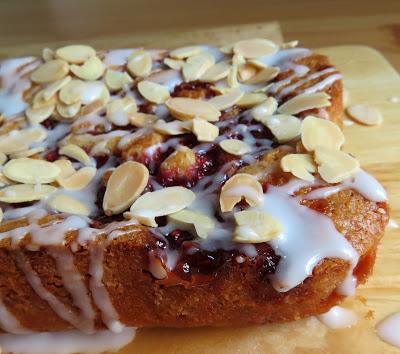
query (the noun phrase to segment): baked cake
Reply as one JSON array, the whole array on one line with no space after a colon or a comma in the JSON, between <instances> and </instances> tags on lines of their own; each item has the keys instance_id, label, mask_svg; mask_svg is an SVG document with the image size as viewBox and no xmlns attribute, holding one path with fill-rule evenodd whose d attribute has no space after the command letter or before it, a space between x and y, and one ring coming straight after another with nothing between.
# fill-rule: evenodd
<instances>
[{"instance_id":1,"label":"baked cake","mask_svg":"<svg viewBox=\"0 0 400 354\"><path fill-rule=\"evenodd\" d=\"M265 39L249 39L222 48L191 46L171 50L129 49L98 51L87 45L71 45L55 50L45 49L42 56L5 60L0 63L0 138L2 222L0 226L0 327L5 332L17 334L33 331L60 331L74 328L90 333L103 327L118 333L124 327L164 326L181 327L208 326L233 326L288 321L323 313L355 291L356 285L365 282L372 269L378 244L389 218L386 193L374 178L361 169L355 157L343 152L341 75L326 57L298 47L296 42L279 45Z\"/></svg>"}]
</instances>

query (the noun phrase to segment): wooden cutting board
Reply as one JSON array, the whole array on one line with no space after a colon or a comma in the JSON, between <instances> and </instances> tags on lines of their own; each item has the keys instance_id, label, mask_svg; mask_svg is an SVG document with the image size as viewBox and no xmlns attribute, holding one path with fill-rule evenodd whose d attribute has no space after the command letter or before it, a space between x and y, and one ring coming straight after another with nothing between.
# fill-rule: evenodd
<instances>
[{"instance_id":1,"label":"wooden cutting board","mask_svg":"<svg viewBox=\"0 0 400 354\"><path fill-rule=\"evenodd\" d=\"M387 229L387 231L379 250L374 273L366 285L360 287L355 298L347 300L343 306L355 309L361 317L359 324L351 329L333 331L327 329L314 318L287 324L228 329L213 328L191 329L140 329L134 342L120 353L134 353L141 354L148 353L159 354L198 353L322 353L399 353L400 351L380 341L374 332L374 325L385 316L395 311L400 311L400 229ZM362 46L342 46L317 49L318 52L328 55L344 76L344 84L350 94L350 103L366 103L376 106L384 115L384 123L378 127L368 127L355 124L344 128L346 139L345 150L355 155L367 171L375 175L388 191L391 204L391 217L400 222L400 103L391 103L389 98L396 97L400 98L400 78L398 74L380 53L371 48Z\"/></svg>"}]
</instances>

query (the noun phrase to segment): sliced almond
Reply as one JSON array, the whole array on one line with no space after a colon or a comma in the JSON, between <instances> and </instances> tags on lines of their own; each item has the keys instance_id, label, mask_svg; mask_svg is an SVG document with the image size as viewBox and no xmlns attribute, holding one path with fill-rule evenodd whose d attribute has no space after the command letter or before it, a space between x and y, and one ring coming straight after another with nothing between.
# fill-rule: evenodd
<instances>
[{"instance_id":1,"label":"sliced almond","mask_svg":"<svg viewBox=\"0 0 400 354\"><path fill-rule=\"evenodd\" d=\"M214 106L207 102L199 99L188 98L184 97L174 97L176 98L171 98L166 101L166 105L172 115L176 118L183 120L192 119L196 117L204 119L208 121L217 121L221 113Z\"/></svg>"},{"instance_id":2,"label":"sliced almond","mask_svg":"<svg viewBox=\"0 0 400 354\"><path fill-rule=\"evenodd\" d=\"M96 56L96 51L92 47L85 45L70 45L62 47L56 50L56 56L70 63L75 64L81 64L83 63L92 57Z\"/></svg>"},{"instance_id":3,"label":"sliced almond","mask_svg":"<svg viewBox=\"0 0 400 354\"><path fill-rule=\"evenodd\" d=\"M246 60L244 56L240 54L234 54L232 58L232 65L238 67L246 63Z\"/></svg>"},{"instance_id":4,"label":"sliced almond","mask_svg":"<svg viewBox=\"0 0 400 354\"><path fill-rule=\"evenodd\" d=\"M60 149L59 152L60 155L64 155L74 159L82 163L83 165L88 166L93 166L94 164L92 160L88 155L82 148L77 145L73 144L67 144Z\"/></svg>"},{"instance_id":5,"label":"sliced almond","mask_svg":"<svg viewBox=\"0 0 400 354\"><path fill-rule=\"evenodd\" d=\"M62 79L54 82L49 85L44 89L43 90L43 96L45 100L49 100L60 90L71 81L71 76L67 76Z\"/></svg>"},{"instance_id":6,"label":"sliced almond","mask_svg":"<svg viewBox=\"0 0 400 354\"><path fill-rule=\"evenodd\" d=\"M279 68L275 67L265 67L267 68L260 69L256 74L252 76L248 79L244 81L247 84L251 84L253 85L262 83L266 83L273 79L278 75L280 71Z\"/></svg>"},{"instance_id":7,"label":"sliced almond","mask_svg":"<svg viewBox=\"0 0 400 354\"><path fill-rule=\"evenodd\" d=\"M116 99L110 102L107 106L107 111L106 116L109 121L114 124L118 126L127 126L130 122L130 116L137 112L137 106L134 98L129 96L124 96L126 97L120 99Z\"/></svg>"},{"instance_id":8,"label":"sliced almond","mask_svg":"<svg viewBox=\"0 0 400 354\"><path fill-rule=\"evenodd\" d=\"M39 124L51 116L55 108L55 105L49 105L51 106L47 106L40 108L35 109L31 107L28 107L25 112L26 115L31 124Z\"/></svg>"},{"instance_id":9,"label":"sliced almond","mask_svg":"<svg viewBox=\"0 0 400 354\"><path fill-rule=\"evenodd\" d=\"M83 82L85 87L83 93L83 94L80 98L82 102L82 104L87 105L97 100L100 100L105 101L106 104L109 101L110 95L109 91L106 85L101 81L87 81Z\"/></svg>"},{"instance_id":10,"label":"sliced almond","mask_svg":"<svg viewBox=\"0 0 400 354\"><path fill-rule=\"evenodd\" d=\"M259 205L263 203L263 190L261 185L256 178L252 175L243 173L240 173L233 176L228 180L226 181L221 190L220 197L220 206L222 212L227 212L232 210L236 204L240 202L244 198L249 205L254 207Z\"/></svg>"},{"instance_id":11,"label":"sliced almond","mask_svg":"<svg viewBox=\"0 0 400 354\"><path fill-rule=\"evenodd\" d=\"M138 112L131 112L129 116L129 123L134 126L137 127L143 127L152 125L156 122L158 118L157 116L153 114L149 114Z\"/></svg>"},{"instance_id":12,"label":"sliced almond","mask_svg":"<svg viewBox=\"0 0 400 354\"><path fill-rule=\"evenodd\" d=\"M0 224L2 222L4 214L3 215L3 211L0 207Z\"/></svg>"},{"instance_id":13,"label":"sliced almond","mask_svg":"<svg viewBox=\"0 0 400 354\"><path fill-rule=\"evenodd\" d=\"M92 181L96 174L97 170L93 167L83 167L77 171L75 171L70 175L66 174L72 171L66 171L66 167L63 173L65 175L57 177L57 181L65 190L80 190L84 188ZM59 160L62 161L64 160Z\"/></svg>"},{"instance_id":14,"label":"sliced almond","mask_svg":"<svg viewBox=\"0 0 400 354\"><path fill-rule=\"evenodd\" d=\"M255 210L246 210L235 213L234 216L237 225L234 232L233 239L234 241L242 243L258 243L267 242L282 233L283 228L280 222L272 216L264 212Z\"/></svg>"},{"instance_id":15,"label":"sliced almond","mask_svg":"<svg viewBox=\"0 0 400 354\"><path fill-rule=\"evenodd\" d=\"M176 70L180 70L182 69L185 62L182 60L177 59L165 58L164 60L164 64L168 66L170 68Z\"/></svg>"},{"instance_id":16,"label":"sliced almond","mask_svg":"<svg viewBox=\"0 0 400 354\"><path fill-rule=\"evenodd\" d=\"M52 198L48 201L48 205L53 209L59 212L67 213L71 214L84 215L86 216L90 214L90 209L83 203L77 199L67 195L59 194Z\"/></svg>"},{"instance_id":17,"label":"sliced almond","mask_svg":"<svg viewBox=\"0 0 400 354\"><path fill-rule=\"evenodd\" d=\"M215 82L223 79L227 77L229 73L231 66L227 61L222 61L218 63L213 65L204 72L199 79L202 81L209 82Z\"/></svg>"},{"instance_id":18,"label":"sliced almond","mask_svg":"<svg viewBox=\"0 0 400 354\"><path fill-rule=\"evenodd\" d=\"M260 69L267 68L268 66L268 65L261 61L257 59L250 59L246 61L248 62L246 63L250 63L249 64L254 66L255 68Z\"/></svg>"},{"instance_id":19,"label":"sliced almond","mask_svg":"<svg viewBox=\"0 0 400 354\"><path fill-rule=\"evenodd\" d=\"M76 116L79 112L81 107L81 103L79 101L72 104L68 105L67 105L61 102L58 103L56 107L57 111L62 117L66 119L70 119Z\"/></svg>"},{"instance_id":20,"label":"sliced almond","mask_svg":"<svg viewBox=\"0 0 400 354\"><path fill-rule=\"evenodd\" d=\"M46 62L37 68L31 75L31 80L37 83L47 83L56 81L60 80L68 74L69 68L68 64L65 60L56 59L54 60L50 60Z\"/></svg>"},{"instance_id":21,"label":"sliced almond","mask_svg":"<svg viewBox=\"0 0 400 354\"><path fill-rule=\"evenodd\" d=\"M238 102L236 102L236 105L243 108L251 108L264 102L267 98L267 96L263 93L246 92Z\"/></svg>"},{"instance_id":22,"label":"sliced almond","mask_svg":"<svg viewBox=\"0 0 400 354\"><path fill-rule=\"evenodd\" d=\"M359 170L360 166L359 162L348 154L338 150L332 149L326 147L318 146L315 150L314 158L318 165L318 171L322 179L329 183L338 183L351 176Z\"/></svg>"},{"instance_id":23,"label":"sliced almond","mask_svg":"<svg viewBox=\"0 0 400 354\"><path fill-rule=\"evenodd\" d=\"M238 77L241 82L245 82L250 79L257 74L258 70L254 65L248 63L244 63L244 64L238 66Z\"/></svg>"},{"instance_id":24,"label":"sliced almond","mask_svg":"<svg viewBox=\"0 0 400 354\"><path fill-rule=\"evenodd\" d=\"M7 160L7 155L2 152L0 152L0 165L4 165L4 164Z\"/></svg>"},{"instance_id":25,"label":"sliced almond","mask_svg":"<svg viewBox=\"0 0 400 354\"><path fill-rule=\"evenodd\" d=\"M193 124L192 129L193 133L197 138L198 141L203 142L209 142L213 141L217 138L219 134L219 130L218 127L208 122L203 119L198 118L194 118L196 119L193 119Z\"/></svg>"},{"instance_id":26,"label":"sliced almond","mask_svg":"<svg viewBox=\"0 0 400 354\"><path fill-rule=\"evenodd\" d=\"M6 187L0 190L0 201L7 203L18 203L27 202L44 199L57 190L57 188L50 185L44 185L22 184L17 184Z\"/></svg>"},{"instance_id":27,"label":"sliced almond","mask_svg":"<svg viewBox=\"0 0 400 354\"><path fill-rule=\"evenodd\" d=\"M112 92L120 90L126 85L130 85L133 81L129 74L125 72L116 71L111 69L107 69L105 76L105 82L107 86Z\"/></svg>"},{"instance_id":28,"label":"sliced almond","mask_svg":"<svg viewBox=\"0 0 400 354\"><path fill-rule=\"evenodd\" d=\"M243 55L246 58L255 58L267 55L271 55L276 53L279 49L277 45L273 42L269 40L265 39L259 39L257 38L255 39L242 40L234 44L233 49L234 53Z\"/></svg>"},{"instance_id":29,"label":"sliced almond","mask_svg":"<svg viewBox=\"0 0 400 354\"><path fill-rule=\"evenodd\" d=\"M150 53L146 51L142 50L136 50L129 56L128 61L127 68L130 73L135 76L139 76L141 77L149 75L152 67L152 59Z\"/></svg>"},{"instance_id":30,"label":"sliced almond","mask_svg":"<svg viewBox=\"0 0 400 354\"><path fill-rule=\"evenodd\" d=\"M347 107L347 112L352 119L359 123L370 126L379 125L383 122L383 117L379 110L369 105L365 104L355 104Z\"/></svg>"},{"instance_id":31,"label":"sliced almond","mask_svg":"<svg viewBox=\"0 0 400 354\"><path fill-rule=\"evenodd\" d=\"M169 55L171 58L180 59L184 59L189 57L200 53L204 49L200 46L185 46L187 47L182 47L172 50L169 54Z\"/></svg>"},{"instance_id":32,"label":"sliced almond","mask_svg":"<svg viewBox=\"0 0 400 354\"><path fill-rule=\"evenodd\" d=\"M343 133L337 125L330 121L312 116L308 116L303 120L301 128L301 137L303 145L307 151L313 151L319 146L337 150L341 148L344 143L345 139Z\"/></svg>"},{"instance_id":33,"label":"sliced almond","mask_svg":"<svg viewBox=\"0 0 400 354\"><path fill-rule=\"evenodd\" d=\"M282 114L276 114L278 115L273 115L266 118L263 122L271 131L278 141L280 143L284 143L292 140L297 137L301 135L301 127L302 123L300 119L294 116Z\"/></svg>"},{"instance_id":34,"label":"sliced almond","mask_svg":"<svg viewBox=\"0 0 400 354\"><path fill-rule=\"evenodd\" d=\"M33 148L25 150L10 154L10 158L15 159L17 158L28 157L35 155L44 151L46 149L43 147L36 147L38 148Z\"/></svg>"},{"instance_id":35,"label":"sliced almond","mask_svg":"<svg viewBox=\"0 0 400 354\"><path fill-rule=\"evenodd\" d=\"M287 49L294 48L298 46L299 42L298 40L294 40L292 41L286 42L280 45L280 48L285 49Z\"/></svg>"},{"instance_id":36,"label":"sliced almond","mask_svg":"<svg viewBox=\"0 0 400 354\"><path fill-rule=\"evenodd\" d=\"M228 74L227 81L230 88L235 88L239 86L239 83L237 79L238 75L238 67L237 65L233 65L230 69Z\"/></svg>"},{"instance_id":37,"label":"sliced almond","mask_svg":"<svg viewBox=\"0 0 400 354\"><path fill-rule=\"evenodd\" d=\"M48 98L48 99L44 97L45 92L44 90L40 90L34 97L30 108L37 109L44 108L49 106L53 106L57 103L57 99L56 95L54 95Z\"/></svg>"},{"instance_id":38,"label":"sliced almond","mask_svg":"<svg viewBox=\"0 0 400 354\"><path fill-rule=\"evenodd\" d=\"M53 50L49 48L44 48L42 52L42 57L45 62L46 60L46 62L54 59L54 56L55 54Z\"/></svg>"},{"instance_id":39,"label":"sliced almond","mask_svg":"<svg viewBox=\"0 0 400 354\"><path fill-rule=\"evenodd\" d=\"M57 182L60 178L66 178L72 176L76 171L72 164L70 160L64 159L60 159L53 162L53 164L57 165L60 169L60 173L57 178Z\"/></svg>"},{"instance_id":40,"label":"sliced almond","mask_svg":"<svg viewBox=\"0 0 400 354\"><path fill-rule=\"evenodd\" d=\"M330 96L324 92L315 92L317 93L304 94L300 94L289 100L282 105L278 107L278 112L284 114L288 114L293 115L310 109L326 107L331 105Z\"/></svg>"},{"instance_id":41,"label":"sliced almond","mask_svg":"<svg viewBox=\"0 0 400 354\"><path fill-rule=\"evenodd\" d=\"M129 161L118 166L112 173L107 183L107 186L103 201L103 208L106 214L107 215L118 214L129 208L132 204L144 190L148 182L149 176L149 170L142 164L137 162Z\"/></svg>"},{"instance_id":42,"label":"sliced almond","mask_svg":"<svg viewBox=\"0 0 400 354\"><path fill-rule=\"evenodd\" d=\"M59 93L59 97L62 102L67 105L70 105L79 101L80 101L83 95L86 88L86 87L85 83L81 80L76 79L72 80L62 87Z\"/></svg>"},{"instance_id":43,"label":"sliced almond","mask_svg":"<svg viewBox=\"0 0 400 354\"><path fill-rule=\"evenodd\" d=\"M219 146L225 151L233 155L235 155L240 156L248 153L251 152L251 147L242 141L241 140L233 139L226 139L219 142Z\"/></svg>"},{"instance_id":44,"label":"sliced almond","mask_svg":"<svg viewBox=\"0 0 400 354\"><path fill-rule=\"evenodd\" d=\"M100 59L96 56L93 56L88 59L81 65L71 65L70 68L71 72L75 74L78 77L84 80L96 80L100 78L103 74L105 69L104 65Z\"/></svg>"},{"instance_id":45,"label":"sliced almond","mask_svg":"<svg viewBox=\"0 0 400 354\"><path fill-rule=\"evenodd\" d=\"M192 203L196 196L191 190L183 187L168 187L163 189L152 192L145 193L136 200L130 208L130 212L137 218L139 222L145 225L154 227L158 226L155 220L156 217L169 215L184 209Z\"/></svg>"},{"instance_id":46,"label":"sliced almond","mask_svg":"<svg viewBox=\"0 0 400 354\"><path fill-rule=\"evenodd\" d=\"M232 54L233 52L233 44L227 44L229 45L225 45L219 48L220 52L226 54Z\"/></svg>"},{"instance_id":47,"label":"sliced almond","mask_svg":"<svg viewBox=\"0 0 400 354\"><path fill-rule=\"evenodd\" d=\"M55 181L60 172L60 168L56 165L48 161L29 158L17 158L9 161L3 168L3 172L6 177L12 180L17 182L30 184L41 183L49 183Z\"/></svg>"},{"instance_id":48,"label":"sliced almond","mask_svg":"<svg viewBox=\"0 0 400 354\"><path fill-rule=\"evenodd\" d=\"M253 118L257 121L261 122L265 121L265 119L274 114L277 109L278 105L276 99L272 97L268 97L264 102L256 106L251 110L251 114Z\"/></svg>"},{"instance_id":49,"label":"sliced almond","mask_svg":"<svg viewBox=\"0 0 400 354\"><path fill-rule=\"evenodd\" d=\"M5 176L4 175L1 171L0 173L0 187L2 187L16 184L17 183L9 179Z\"/></svg>"},{"instance_id":50,"label":"sliced almond","mask_svg":"<svg viewBox=\"0 0 400 354\"><path fill-rule=\"evenodd\" d=\"M212 105L217 109L221 111L226 109L232 106L238 102L243 96L244 92L239 89L235 89L223 95L216 96L207 101L209 102L208 103Z\"/></svg>"},{"instance_id":51,"label":"sliced almond","mask_svg":"<svg viewBox=\"0 0 400 354\"><path fill-rule=\"evenodd\" d=\"M182 73L185 80L187 82L198 80L206 71L214 65L215 61L214 57L206 53L202 53L189 57L185 63L182 69Z\"/></svg>"},{"instance_id":52,"label":"sliced almond","mask_svg":"<svg viewBox=\"0 0 400 354\"><path fill-rule=\"evenodd\" d=\"M153 127L154 130L159 133L166 135L179 135L187 133L190 131L192 121L182 121L176 120L169 122L165 122L164 120L158 119L160 120L157 120Z\"/></svg>"},{"instance_id":53,"label":"sliced almond","mask_svg":"<svg viewBox=\"0 0 400 354\"><path fill-rule=\"evenodd\" d=\"M20 130L14 130L6 135L0 136L0 152L7 153L5 154L13 153L25 150L29 148L31 144L45 140L47 136L45 129L37 127L33 127L35 128L31 128Z\"/></svg>"},{"instance_id":54,"label":"sliced almond","mask_svg":"<svg viewBox=\"0 0 400 354\"><path fill-rule=\"evenodd\" d=\"M317 169L311 156L307 154L288 154L282 158L281 162L281 166L284 172L290 172L295 176L303 180L310 181L310 182L314 181L314 176L310 173L316 173Z\"/></svg>"},{"instance_id":55,"label":"sliced almond","mask_svg":"<svg viewBox=\"0 0 400 354\"><path fill-rule=\"evenodd\" d=\"M168 89L164 86L157 83L150 81L144 80L140 82L139 82L137 87L140 94L149 101L158 104L164 103L170 96Z\"/></svg>"},{"instance_id":56,"label":"sliced almond","mask_svg":"<svg viewBox=\"0 0 400 354\"><path fill-rule=\"evenodd\" d=\"M185 227L193 226L196 233L198 237L205 239L207 238L209 233L215 226L215 224L212 219L204 214L198 212L185 209L173 214L169 215L168 218L170 220Z\"/></svg>"}]
</instances>

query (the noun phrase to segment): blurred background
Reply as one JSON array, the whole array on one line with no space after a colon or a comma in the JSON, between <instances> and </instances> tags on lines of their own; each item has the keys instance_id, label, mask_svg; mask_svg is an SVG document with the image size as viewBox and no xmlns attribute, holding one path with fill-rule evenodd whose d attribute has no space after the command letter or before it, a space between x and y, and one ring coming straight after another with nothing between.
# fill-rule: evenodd
<instances>
[{"instance_id":1,"label":"blurred background","mask_svg":"<svg viewBox=\"0 0 400 354\"><path fill-rule=\"evenodd\" d=\"M48 44L74 42L86 42L115 47L112 43L122 44L135 43L140 44L152 42L152 38L163 36L167 37L174 33L197 29L208 29L220 26L233 26L241 24L253 24L271 21L278 21L285 40L299 39L303 46L314 47L343 44L364 44L374 47L382 52L396 68L400 70L400 0L319 0L202 0L198 1L184 0L132 0L0 0L0 56L5 57L28 53ZM146 42L139 38L147 38Z\"/></svg>"}]
</instances>

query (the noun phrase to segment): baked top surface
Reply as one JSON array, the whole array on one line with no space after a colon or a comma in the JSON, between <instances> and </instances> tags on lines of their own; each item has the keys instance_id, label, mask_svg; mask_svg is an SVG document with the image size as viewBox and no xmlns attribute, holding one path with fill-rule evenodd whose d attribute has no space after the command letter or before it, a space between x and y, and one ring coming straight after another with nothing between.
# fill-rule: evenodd
<instances>
[{"instance_id":1,"label":"baked top surface","mask_svg":"<svg viewBox=\"0 0 400 354\"><path fill-rule=\"evenodd\" d=\"M350 238L352 226L337 227L340 217L333 224L324 214L335 220L335 213L328 213L330 202L318 202L310 208L300 207L295 193L305 194L320 189L310 199L322 200L343 190L353 189L373 202L384 203L385 197L379 186L362 172L350 157L344 162L345 168L318 174L318 167L332 163L326 151L318 151L322 157L317 162L315 143L303 135L301 119L311 114L340 124L341 100L340 75L323 56L314 55L306 49L292 48L280 50L268 41L236 44L235 54L224 55L219 50L202 47L183 48L174 52L129 50L94 54L87 54L88 50L80 48L88 57L84 61L94 64L85 72L76 60L77 52L59 51L55 54L63 59L49 59L46 70L35 67L41 62L28 58L20 74L46 83L33 83L23 95L29 106L26 114L31 123L28 128L20 117L7 119L3 125L4 131L22 129L23 138L35 139L28 148L23 139L14 139L24 144L15 151L3 151L18 161L8 165L5 176L26 179L26 169L33 170L41 166L20 159L27 154L53 162L46 173L30 173L41 180L30 180L23 188L43 199L35 204L15 204L15 193L19 199L18 189L3 189L2 200L10 202L3 207L6 220L20 217L29 212L29 223L43 223L52 227L58 236L54 238L30 228L13 233L12 240L17 242L29 232L33 244L61 244L64 240L64 232L79 228L78 243L85 244L101 233L107 233L111 240L120 235L112 229L139 223L148 226L157 240L165 243L160 259L163 267L150 270L156 278L164 279L175 266L178 253L187 257L197 253L196 247L211 252L221 249L238 251L238 256L254 257L265 242L278 254L273 262L270 280L277 291L287 291L302 283L319 260L328 257L338 257L357 264L358 256L353 249L367 251L374 243L374 236L364 250L356 236L349 244L339 232ZM26 84L24 77L10 82L16 76L2 73L2 82L8 100L18 100L18 93ZM328 149L339 150L342 138L332 125L325 126L319 118L308 118L309 124L327 131ZM299 243L285 248L284 233L291 241L298 233L305 237L305 249L301 251L300 263L283 262L298 252ZM45 74L53 70L62 87L46 101L42 89L51 86ZM317 230L325 230L329 240L326 248L318 246L309 253L307 248L316 244ZM283 144L289 144L276 161L268 161L267 152ZM86 179L91 181L84 187L71 192L71 185ZM378 209L386 210L383 204L372 208L379 218L372 222L382 227ZM295 164L281 164L283 155L294 155ZM283 105L295 97L305 95L308 100ZM136 161L124 165L128 173L122 169L112 174L112 169L127 161ZM54 209L63 213L41 221L48 212L54 213ZM346 197L330 203L336 205L346 205ZM182 262L181 273L185 274L190 261ZM7 133L5 139L18 138L18 133ZM8 62L0 68L9 70L15 62ZM308 220L313 226L305 228L302 220ZM66 70L64 59L73 60ZM76 77L65 79L71 70ZM229 180L234 187L222 189L227 185ZM176 67L169 70L164 63ZM349 195L349 202L358 199ZM278 261L281 269L275 274ZM266 55L254 55L257 50ZM67 117L78 109L80 113ZM300 203L310 206L306 199ZM6 240L11 234L3 233ZM148 195L149 200L138 195ZM93 82L97 74L101 78ZM122 224L108 224L116 221Z\"/></svg>"}]
</instances>

